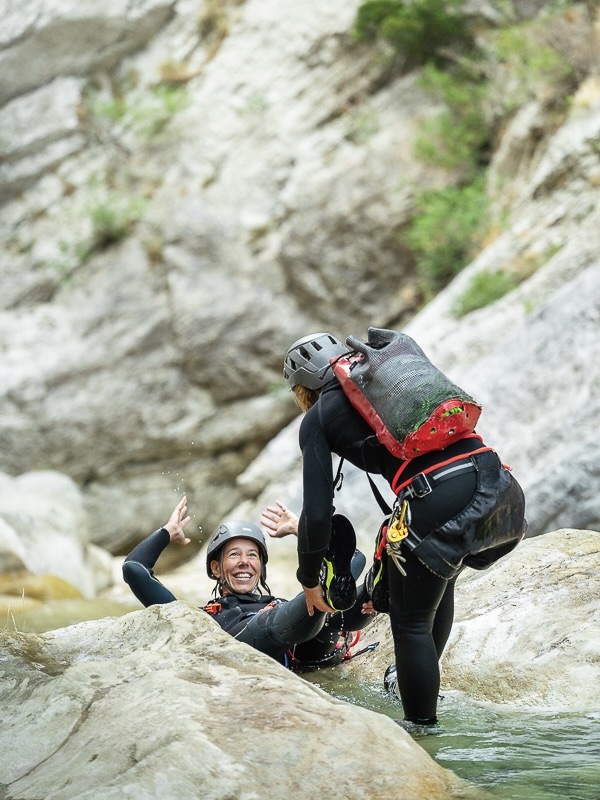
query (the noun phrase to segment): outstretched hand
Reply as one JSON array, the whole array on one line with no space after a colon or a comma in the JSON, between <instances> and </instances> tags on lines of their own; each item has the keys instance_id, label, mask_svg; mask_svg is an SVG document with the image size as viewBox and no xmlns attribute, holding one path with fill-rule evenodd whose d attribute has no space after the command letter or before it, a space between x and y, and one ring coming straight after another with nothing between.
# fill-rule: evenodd
<instances>
[{"instance_id":1,"label":"outstretched hand","mask_svg":"<svg viewBox=\"0 0 600 800\"><path fill-rule=\"evenodd\" d=\"M288 535L297 535L299 517L291 511L280 501L276 501L275 506L269 506L261 513L261 524L272 538L282 538Z\"/></svg>"},{"instance_id":2,"label":"outstretched hand","mask_svg":"<svg viewBox=\"0 0 600 800\"><path fill-rule=\"evenodd\" d=\"M369 615L374 617L378 616L378 612L374 609L373 605L372 600L368 600L368 601L362 604L361 611L362 614Z\"/></svg>"},{"instance_id":3,"label":"outstretched hand","mask_svg":"<svg viewBox=\"0 0 600 800\"><path fill-rule=\"evenodd\" d=\"M309 616L313 616L316 610L326 613L333 613L334 609L330 606L326 602L322 587L318 584L316 587L310 588L302 586L305 596L306 603Z\"/></svg>"},{"instance_id":4,"label":"outstretched hand","mask_svg":"<svg viewBox=\"0 0 600 800\"><path fill-rule=\"evenodd\" d=\"M167 523L163 526L169 534L171 542L175 541L180 544L185 545L189 544L192 540L185 535L184 528L189 522L191 518L187 513L187 498L185 495L178 503L174 509Z\"/></svg>"}]
</instances>

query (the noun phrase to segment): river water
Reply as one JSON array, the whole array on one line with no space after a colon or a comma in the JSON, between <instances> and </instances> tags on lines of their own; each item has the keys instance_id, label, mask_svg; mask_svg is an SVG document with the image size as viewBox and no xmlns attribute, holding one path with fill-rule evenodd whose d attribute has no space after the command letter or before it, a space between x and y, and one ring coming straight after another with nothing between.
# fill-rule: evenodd
<instances>
[{"instance_id":1,"label":"river water","mask_svg":"<svg viewBox=\"0 0 600 800\"><path fill-rule=\"evenodd\" d=\"M593 711L588 714L560 713L538 709L521 710L511 707L473 701L460 692L446 692L439 704L439 714L443 729L439 735L412 736L438 763L466 780L483 788L493 797L503 800L600 800L600 710ZM309 680L336 697L397 719L402 717L400 703L378 686L359 682L340 667L303 675Z\"/></svg>"}]
</instances>

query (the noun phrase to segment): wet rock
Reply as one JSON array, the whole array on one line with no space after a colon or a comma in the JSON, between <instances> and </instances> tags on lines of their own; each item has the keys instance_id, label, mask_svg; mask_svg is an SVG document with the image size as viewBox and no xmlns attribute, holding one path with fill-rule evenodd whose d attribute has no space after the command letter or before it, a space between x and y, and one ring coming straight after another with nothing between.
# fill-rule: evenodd
<instances>
[{"instance_id":1,"label":"wet rock","mask_svg":"<svg viewBox=\"0 0 600 800\"><path fill-rule=\"evenodd\" d=\"M273 661L222 632L208 617L179 603L94 622L87 622L40 636L0 633L0 664L3 722L0 732L0 768L5 798L77 798L168 797L236 798L240 800L307 797L389 800L419 797L437 800L483 796L440 767L391 719L332 698Z\"/></svg>"}]
</instances>

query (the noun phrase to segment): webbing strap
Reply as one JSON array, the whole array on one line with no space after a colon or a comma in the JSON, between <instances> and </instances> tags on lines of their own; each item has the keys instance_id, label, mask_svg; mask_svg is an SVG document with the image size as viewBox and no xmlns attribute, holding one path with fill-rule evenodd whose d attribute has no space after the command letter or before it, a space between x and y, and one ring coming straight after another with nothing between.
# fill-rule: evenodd
<instances>
[{"instance_id":1,"label":"webbing strap","mask_svg":"<svg viewBox=\"0 0 600 800\"><path fill-rule=\"evenodd\" d=\"M386 502L378 488L369 473L366 473L370 484L372 492L379 506L382 511L386 516L390 515L392 510L388 503Z\"/></svg>"},{"instance_id":2,"label":"webbing strap","mask_svg":"<svg viewBox=\"0 0 600 800\"><path fill-rule=\"evenodd\" d=\"M342 487L344 478L342 470L344 462L344 458L340 456L340 459L335 477L333 481L332 492L332 498L334 498L336 491L340 491ZM324 427L322 409L322 405L317 399L317 405L319 420L322 430Z\"/></svg>"},{"instance_id":3,"label":"webbing strap","mask_svg":"<svg viewBox=\"0 0 600 800\"><path fill-rule=\"evenodd\" d=\"M427 475L439 470L448 465L461 460L466 460L473 456L485 452L493 451L493 448L486 446L474 450L468 453L455 456L455 457L442 461L423 470L418 474ZM407 487L416 476L412 476L401 483L397 485L397 480L404 467L404 464L394 478L392 484L392 489L397 496L403 489Z\"/></svg>"},{"instance_id":4,"label":"webbing strap","mask_svg":"<svg viewBox=\"0 0 600 800\"><path fill-rule=\"evenodd\" d=\"M343 483L343 475L342 468L344 463L344 459L345 458L341 457L338 466L337 471L333 483L333 494L335 497L335 492L341 490Z\"/></svg>"},{"instance_id":5,"label":"webbing strap","mask_svg":"<svg viewBox=\"0 0 600 800\"><path fill-rule=\"evenodd\" d=\"M411 463L411 459L406 459L396 473L391 483L392 489L397 496L399 491L395 488L397 484L399 484L401 475L410 463ZM484 441L480 435L474 433L466 435L460 439L462 442L462 439L471 439L475 438ZM437 468L438 464L433 467L427 469L429 470ZM408 483L409 481L405 482Z\"/></svg>"}]
</instances>

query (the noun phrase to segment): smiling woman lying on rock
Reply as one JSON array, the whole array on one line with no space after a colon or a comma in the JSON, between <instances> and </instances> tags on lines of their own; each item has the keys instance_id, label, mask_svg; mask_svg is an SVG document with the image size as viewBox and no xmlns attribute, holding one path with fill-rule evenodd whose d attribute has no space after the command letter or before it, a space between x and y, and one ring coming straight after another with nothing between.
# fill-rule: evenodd
<instances>
[{"instance_id":1,"label":"smiling woman lying on rock","mask_svg":"<svg viewBox=\"0 0 600 800\"><path fill-rule=\"evenodd\" d=\"M227 520L217 527L208 544L206 565L208 576L216 581L212 601L203 607L222 628L237 639L274 658L292 669L305 670L338 664L347 656L352 633L362 629L372 620L375 613L363 587L358 592L357 599L349 610L332 608L331 613L318 612L309 616L303 591L290 601L272 596L266 580L267 549L264 535L257 525L239 520ZM177 598L154 575L153 569L161 553L172 541L185 546L191 542L183 530L191 519L187 514L187 498L183 497L173 511L167 523L138 544L126 558L123 567L124 580L144 606L173 602ZM365 557L355 547L355 535L350 523L343 515L334 515L332 524L345 541L350 540L354 543L347 553L347 565L338 565L350 568L355 578L359 576L365 564ZM278 502L277 517L285 522L288 534L297 532L297 516ZM262 517L269 530L269 509Z\"/></svg>"}]
</instances>

